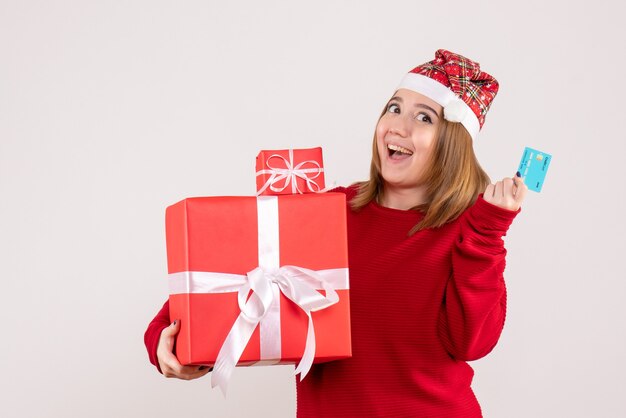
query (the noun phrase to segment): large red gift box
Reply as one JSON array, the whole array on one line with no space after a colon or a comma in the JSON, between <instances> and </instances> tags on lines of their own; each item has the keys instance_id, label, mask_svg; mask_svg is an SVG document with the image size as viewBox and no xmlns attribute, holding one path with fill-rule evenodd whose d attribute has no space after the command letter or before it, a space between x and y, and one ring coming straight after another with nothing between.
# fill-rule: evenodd
<instances>
[{"instance_id":1,"label":"large red gift box","mask_svg":"<svg viewBox=\"0 0 626 418\"><path fill-rule=\"evenodd\" d=\"M321 146L315 148L305 149L262 150L256 158L256 179L258 195L279 195L313 193L317 193L325 189L325 181Z\"/></svg>"},{"instance_id":2,"label":"large red gift box","mask_svg":"<svg viewBox=\"0 0 626 418\"><path fill-rule=\"evenodd\" d=\"M229 280L235 276L234 282L268 262L276 267L295 266L319 272L345 272L345 278L331 283L339 298L335 304L310 313L314 327L315 363L350 357L351 349L347 272L346 203L344 193L248 197L209 197L189 198L166 208L166 230L168 265L170 288L170 318L181 320L181 327L176 342L176 354L182 365L213 365L229 333L242 313L241 304L252 299L253 292L245 288L243 302L239 296L241 285L229 286ZM264 331L263 321L255 328L238 361L237 365L248 365L264 360L283 363L297 363L303 356L309 330L309 316L273 284L273 292L279 302L273 305L274 317ZM194 279L203 275L210 276L203 282ZM267 352L275 356L278 349L279 358L267 358ZM320 290L315 295L328 295L328 291ZM263 348L269 343L269 350Z\"/></svg>"}]
</instances>

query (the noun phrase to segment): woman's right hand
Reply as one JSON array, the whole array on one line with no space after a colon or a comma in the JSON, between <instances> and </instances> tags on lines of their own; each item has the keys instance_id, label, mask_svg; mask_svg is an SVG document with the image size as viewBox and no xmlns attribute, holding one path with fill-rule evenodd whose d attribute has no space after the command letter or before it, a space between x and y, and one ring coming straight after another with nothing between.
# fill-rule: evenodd
<instances>
[{"instance_id":1,"label":"woman's right hand","mask_svg":"<svg viewBox=\"0 0 626 418\"><path fill-rule=\"evenodd\" d=\"M180 320L176 320L162 331L160 337L157 349L157 357L160 369L163 375L168 378L177 378L185 380L192 380L201 377L210 372L212 368L205 366L185 366L181 365L173 353L173 349L175 338L180 329Z\"/></svg>"}]
</instances>

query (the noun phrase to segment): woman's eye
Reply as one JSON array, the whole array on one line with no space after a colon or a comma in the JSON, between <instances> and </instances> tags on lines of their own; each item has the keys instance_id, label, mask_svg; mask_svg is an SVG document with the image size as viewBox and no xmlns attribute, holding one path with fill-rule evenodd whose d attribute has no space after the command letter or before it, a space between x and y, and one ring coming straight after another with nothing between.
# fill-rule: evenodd
<instances>
[{"instance_id":1,"label":"woman's eye","mask_svg":"<svg viewBox=\"0 0 626 418\"><path fill-rule=\"evenodd\" d=\"M387 111L393 113L399 113L400 109L398 105L391 103L393 104L389 104L387 108Z\"/></svg>"},{"instance_id":2,"label":"woman's eye","mask_svg":"<svg viewBox=\"0 0 626 418\"><path fill-rule=\"evenodd\" d=\"M432 122L431 118L427 115L423 113L419 113L416 118L419 121L423 122L432 123Z\"/></svg>"}]
</instances>

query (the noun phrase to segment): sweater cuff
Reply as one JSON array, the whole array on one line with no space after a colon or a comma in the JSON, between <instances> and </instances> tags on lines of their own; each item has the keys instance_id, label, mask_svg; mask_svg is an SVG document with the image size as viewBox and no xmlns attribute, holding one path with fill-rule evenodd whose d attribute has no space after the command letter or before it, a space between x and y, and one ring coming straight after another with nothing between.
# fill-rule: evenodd
<instances>
[{"instance_id":1,"label":"sweater cuff","mask_svg":"<svg viewBox=\"0 0 626 418\"><path fill-rule=\"evenodd\" d=\"M483 194L480 194L475 203L468 211L468 221L477 231L492 232L496 232L504 236L515 218L522 208L515 211L510 210L499 207L488 202L483 198Z\"/></svg>"}]
</instances>

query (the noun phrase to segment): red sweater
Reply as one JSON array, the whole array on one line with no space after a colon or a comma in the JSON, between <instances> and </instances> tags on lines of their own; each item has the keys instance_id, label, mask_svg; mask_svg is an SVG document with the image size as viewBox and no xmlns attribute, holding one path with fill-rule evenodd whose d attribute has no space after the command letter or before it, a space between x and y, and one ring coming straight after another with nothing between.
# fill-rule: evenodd
<instances>
[{"instance_id":1,"label":"red sweater","mask_svg":"<svg viewBox=\"0 0 626 418\"><path fill-rule=\"evenodd\" d=\"M358 212L347 209L353 358L315 365L305 379L297 384L297 414L299 418L316 417L481 417L480 408L470 387L473 371L466 361L481 358L491 351L498 340L504 323L506 307L506 292L503 277L506 251L502 239L517 212L508 211L489 204L480 197L475 204L456 220L440 228L421 231L410 237L406 233L424 216L418 212L385 208L373 202ZM145 340L151 362L156 365L156 349L160 333L170 322L167 302L148 327ZM337 188L350 200L354 195L354 189Z\"/></svg>"}]
</instances>

